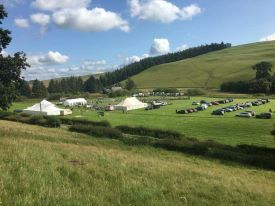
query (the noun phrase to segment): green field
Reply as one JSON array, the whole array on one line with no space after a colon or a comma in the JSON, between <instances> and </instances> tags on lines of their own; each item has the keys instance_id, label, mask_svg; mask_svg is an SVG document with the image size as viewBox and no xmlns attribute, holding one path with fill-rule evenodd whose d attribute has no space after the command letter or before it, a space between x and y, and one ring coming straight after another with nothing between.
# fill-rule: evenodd
<instances>
[{"instance_id":1,"label":"green field","mask_svg":"<svg viewBox=\"0 0 275 206\"><path fill-rule=\"evenodd\" d=\"M97 139L92 137L69 132L62 129L51 129L12 122L0 121L0 205L11 206L17 206L34 205L39 206L46 205L73 206L96 205L146 205L150 206L157 205L218 205L263 205L270 206L274 204L275 198L275 172L249 168L229 163L224 164L214 160L210 161L188 155L147 147L132 147L124 145L118 141L106 139Z\"/></svg>"},{"instance_id":2,"label":"green field","mask_svg":"<svg viewBox=\"0 0 275 206\"><path fill-rule=\"evenodd\" d=\"M148 111L142 109L134 111L129 111L126 115L119 111L105 112L105 116L100 118L95 110L81 109L73 109L73 115L67 116L69 118L84 118L98 121L103 120L107 120L114 126L122 125L137 126L144 126L150 128L160 128L178 131L188 137L193 137L202 140L206 140L211 139L228 145L247 144L265 146L275 148L275 138L270 133L274 126L275 122L275 117L269 120L265 120L253 118L248 119L235 117L236 113L241 111L241 110L230 113L227 113L223 116L214 116L210 114L214 109L231 104L227 104L219 106L213 106L204 111L191 114L176 114L176 109L186 109L192 107L196 107L191 105L192 101L198 101L202 99L212 101L216 99L204 97L195 97L188 100L173 100L167 101L172 104L158 110ZM256 113L267 112L271 108L275 111L275 100L271 100L271 102L267 104L247 109L255 111ZM29 102L15 103L11 110L18 108L25 108L33 104L35 101L27 101ZM117 104L120 100L111 101L111 99L106 99L104 104ZM248 101L253 99L234 99L234 104Z\"/></svg>"},{"instance_id":3,"label":"green field","mask_svg":"<svg viewBox=\"0 0 275 206\"><path fill-rule=\"evenodd\" d=\"M240 80L248 80L254 78L256 72L251 69L251 66L261 61L266 61L270 62L274 65L273 70L275 72L275 41L270 42L264 42L237 46L227 49L221 51L213 52L193 58L167 64L155 66L139 74L132 77L139 88L175 87L182 88L219 88L220 84L224 82Z\"/></svg>"}]
</instances>

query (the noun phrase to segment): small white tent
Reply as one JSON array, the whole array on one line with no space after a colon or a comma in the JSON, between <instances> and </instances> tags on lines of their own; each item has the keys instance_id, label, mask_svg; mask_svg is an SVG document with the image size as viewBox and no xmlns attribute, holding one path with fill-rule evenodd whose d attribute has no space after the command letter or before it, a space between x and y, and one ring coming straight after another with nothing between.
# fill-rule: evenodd
<instances>
[{"instance_id":1,"label":"small white tent","mask_svg":"<svg viewBox=\"0 0 275 206\"><path fill-rule=\"evenodd\" d=\"M69 106L71 107L79 105L86 105L87 103L87 101L83 98L78 98L76 99L68 99L63 102L64 106Z\"/></svg>"},{"instance_id":2,"label":"small white tent","mask_svg":"<svg viewBox=\"0 0 275 206\"><path fill-rule=\"evenodd\" d=\"M23 110L23 114L24 113L32 115L37 115L54 116L65 115L72 114L71 110L63 109L61 109L57 107L53 104L52 103L45 100L42 101L34 105Z\"/></svg>"},{"instance_id":3,"label":"small white tent","mask_svg":"<svg viewBox=\"0 0 275 206\"><path fill-rule=\"evenodd\" d=\"M117 105L114 106L114 109L117 110L122 110L126 111L138 109L144 108L148 106L147 103L144 103L140 101L135 97L131 97L127 98L121 102Z\"/></svg>"}]
</instances>

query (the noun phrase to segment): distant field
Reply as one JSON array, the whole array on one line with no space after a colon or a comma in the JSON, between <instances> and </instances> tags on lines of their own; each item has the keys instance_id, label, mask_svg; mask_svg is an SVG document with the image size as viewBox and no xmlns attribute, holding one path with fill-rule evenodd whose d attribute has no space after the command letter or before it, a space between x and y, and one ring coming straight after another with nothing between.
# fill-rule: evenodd
<instances>
[{"instance_id":1,"label":"distant field","mask_svg":"<svg viewBox=\"0 0 275 206\"><path fill-rule=\"evenodd\" d=\"M196 206L207 205L211 206L230 205L258 205L273 206L275 201L275 172L248 168L233 164L206 160L188 155L146 147L132 147L124 145L118 141L101 138L97 139L92 137L69 132L62 129L51 129L12 122L0 121L0 205L6 206L49 205L67 206L72 205L82 206L91 205L138 205L143 206L166 205L192 205Z\"/></svg>"},{"instance_id":2,"label":"distant field","mask_svg":"<svg viewBox=\"0 0 275 206\"><path fill-rule=\"evenodd\" d=\"M273 70L275 72L275 41L270 42L264 42L238 46L227 49L221 51L213 52L200 56L191 59L155 66L133 77L132 78L139 88L173 87L184 88L219 88L220 84L227 81L248 80L255 77L255 71L251 70L251 66L261 61L269 61L274 65Z\"/></svg>"},{"instance_id":3,"label":"distant field","mask_svg":"<svg viewBox=\"0 0 275 206\"><path fill-rule=\"evenodd\" d=\"M202 99L208 100L210 101L215 99L203 97L195 97L190 100L183 100L167 101L172 104L158 110L148 111L142 110L131 111L126 114L124 114L120 111L105 112L105 117L99 117L96 111L83 109L73 109L73 115L67 117L70 118L86 118L92 120L108 120L114 126L122 125L139 126L143 126L151 128L160 128L178 131L189 137L193 137L202 140L212 139L222 143L231 145L242 144L248 144L266 146L275 148L275 138L271 136L270 131L272 130L275 123L275 117L270 120L263 120L252 118L251 119L235 117L236 113L242 111L240 110L232 113L228 113L224 116L212 116L211 112L220 106L214 106L205 111L184 115L175 113L175 109L186 109L192 107L196 107L191 105L192 101L198 101ZM248 108L258 113L267 112L271 107L275 112L275 100L271 100L271 103L257 107ZM25 108L33 104L35 102L25 102L23 103L15 103L11 109L20 108ZM117 99L114 101L107 101L103 104L116 104L121 100ZM247 101L250 99L235 99L234 104Z\"/></svg>"}]
</instances>

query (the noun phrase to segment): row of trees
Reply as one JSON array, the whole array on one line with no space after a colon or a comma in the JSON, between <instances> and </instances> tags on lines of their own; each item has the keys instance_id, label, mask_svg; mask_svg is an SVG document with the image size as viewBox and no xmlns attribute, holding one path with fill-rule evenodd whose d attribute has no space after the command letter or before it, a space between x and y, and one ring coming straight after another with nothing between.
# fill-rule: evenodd
<instances>
[{"instance_id":1,"label":"row of trees","mask_svg":"<svg viewBox=\"0 0 275 206\"><path fill-rule=\"evenodd\" d=\"M272 64L268 62L261 62L251 67L253 68L252 69L256 71L256 75L254 79L246 81L227 82L222 84L221 87L221 91L229 92L244 93L275 93L275 73L272 74Z\"/></svg>"},{"instance_id":2,"label":"row of trees","mask_svg":"<svg viewBox=\"0 0 275 206\"><path fill-rule=\"evenodd\" d=\"M103 86L109 86L117 83L127 79L132 76L137 74L153 66L159 65L161 64L168 63L181 60L198 56L206 53L215 51L220 50L231 47L231 44L226 44L222 42L223 43L214 43L207 45L203 45L185 50L160 56L146 58L141 60L141 61L130 64L112 72L109 72L105 74L100 77L100 80Z\"/></svg>"}]
</instances>

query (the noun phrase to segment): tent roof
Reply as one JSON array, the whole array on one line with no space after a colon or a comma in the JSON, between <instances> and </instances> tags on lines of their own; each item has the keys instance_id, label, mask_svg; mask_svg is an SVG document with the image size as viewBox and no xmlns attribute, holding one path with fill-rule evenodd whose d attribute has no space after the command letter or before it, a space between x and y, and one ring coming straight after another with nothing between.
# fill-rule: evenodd
<instances>
[{"instance_id":1,"label":"tent roof","mask_svg":"<svg viewBox=\"0 0 275 206\"><path fill-rule=\"evenodd\" d=\"M76 99L68 99L64 101L70 103L81 102L86 102L86 99L82 98L78 98Z\"/></svg>"},{"instance_id":2,"label":"tent roof","mask_svg":"<svg viewBox=\"0 0 275 206\"><path fill-rule=\"evenodd\" d=\"M144 103L140 101L135 97L130 97L128 98L127 98L121 102L117 105L115 106L126 106L124 107L135 105L139 105L144 104Z\"/></svg>"},{"instance_id":3,"label":"tent roof","mask_svg":"<svg viewBox=\"0 0 275 206\"><path fill-rule=\"evenodd\" d=\"M50 102L46 101L48 100L44 100L32 106L27 108L26 110L35 111L44 111L42 112L50 111L63 110L61 109L60 109Z\"/></svg>"}]
</instances>

